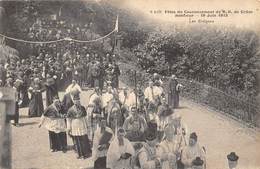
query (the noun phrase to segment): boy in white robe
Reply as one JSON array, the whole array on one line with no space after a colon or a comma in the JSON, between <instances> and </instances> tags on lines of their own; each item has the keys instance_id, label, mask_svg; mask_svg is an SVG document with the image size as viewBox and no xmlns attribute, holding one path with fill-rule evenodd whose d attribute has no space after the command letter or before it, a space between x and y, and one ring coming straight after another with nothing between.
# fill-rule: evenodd
<instances>
[{"instance_id":1,"label":"boy in white robe","mask_svg":"<svg viewBox=\"0 0 260 169\"><path fill-rule=\"evenodd\" d=\"M114 98L113 91L112 87L110 86L107 87L107 92L106 93L102 95L102 98L103 108L107 106L110 101Z\"/></svg>"},{"instance_id":2,"label":"boy in white robe","mask_svg":"<svg viewBox=\"0 0 260 169\"><path fill-rule=\"evenodd\" d=\"M94 134L92 156L94 163L94 169L105 169L106 167L107 152L111 142L112 142L114 135L112 129L106 126L106 120L104 119L102 119L100 123L100 127L98 127Z\"/></svg>"},{"instance_id":3,"label":"boy in white robe","mask_svg":"<svg viewBox=\"0 0 260 169\"><path fill-rule=\"evenodd\" d=\"M111 143L107 153L107 168L114 169L132 169L132 167L130 163L131 159L135 152L134 148L130 141L124 137L125 133L124 129L120 128L119 127L117 134L117 135L113 141Z\"/></svg>"},{"instance_id":4,"label":"boy in white robe","mask_svg":"<svg viewBox=\"0 0 260 169\"><path fill-rule=\"evenodd\" d=\"M197 136L195 132L194 132L190 134L189 143L182 151L182 155L181 158L182 162L184 165L184 169L192 169L192 164L193 160L194 160L198 157L199 157L204 161L204 165L206 165L206 161L205 154L204 150L201 148L197 142Z\"/></svg>"},{"instance_id":5,"label":"boy in white robe","mask_svg":"<svg viewBox=\"0 0 260 169\"><path fill-rule=\"evenodd\" d=\"M177 169L177 159L176 154L178 150L177 149L177 143L175 139L174 138L174 130L175 130L173 126L171 125L166 125L164 130L165 132L165 136L163 141L161 142L157 148L158 153L162 162L162 169Z\"/></svg>"},{"instance_id":6,"label":"boy in white robe","mask_svg":"<svg viewBox=\"0 0 260 169\"><path fill-rule=\"evenodd\" d=\"M141 168L142 169L161 169L161 161L160 156L158 153L157 144L158 140L157 139L156 128L148 128L145 132L145 138L146 142L144 144L143 142L143 147L141 149L137 154L138 160L137 166Z\"/></svg>"},{"instance_id":7,"label":"boy in white robe","mask_svg":"<svg viewBox=\"0 0 260 169\"><path fill-rule=\"evenodd\" d=\"M145 90L144 93L145 99L149 101L150 102L155 102L155 98L158 97L160 97L162 93L162 92L157 86L153 86L153 82L151 81L150 80L149 85Z\"/></svg>"}]
</instances>

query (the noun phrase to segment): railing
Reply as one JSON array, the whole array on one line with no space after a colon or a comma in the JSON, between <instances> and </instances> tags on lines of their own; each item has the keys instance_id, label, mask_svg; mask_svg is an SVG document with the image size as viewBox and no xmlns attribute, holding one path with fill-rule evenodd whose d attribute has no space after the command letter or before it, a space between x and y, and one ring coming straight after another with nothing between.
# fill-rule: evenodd
<instances>
[{"instance_id":1,"label":"railing","mask_svg":"<svg viewBox=\"0 0 260 169\"><path fill-rule=\"evenodd\" d=\"M193 101L201 104L206 105L218 111L220 111L233 117L236 119L256 127L260 127L257 121L257 117L260 113L260 108L256 101L252 99L241 99L235 96L230 95L218 89L208 85L192 80L182 79L178 79L179 83L185 86L184 87L181 92L181 96ZM134 73L135 69L123 69L121 75L121 80L129 85L133 87L134 85ZM135 74L137 75L137 80L138 84L141 88L145 88L149 79L151 79L151 75L144 72L139 71ZM165 87L167 92L167 87L168 77L164 77L163 82L164 80Z\"/></svg>"}]
</instances>

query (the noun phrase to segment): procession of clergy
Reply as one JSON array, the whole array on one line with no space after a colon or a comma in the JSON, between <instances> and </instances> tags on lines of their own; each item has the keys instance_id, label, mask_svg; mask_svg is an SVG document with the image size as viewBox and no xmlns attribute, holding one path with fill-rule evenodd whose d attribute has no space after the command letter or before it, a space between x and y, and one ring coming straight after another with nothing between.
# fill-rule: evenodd
<instances>
[{"instance_id":1,"label":"procession of clergy","mask_svg":"<svg viewBox=\"0 0 260 169\"><path fill-rule=\"evenodd\" d=\"M129 89L125 87L121 90L112 87L109 81L104 93L96 86L93 92L86 107L82 106L80 96L82 92L80 85L73 79L72 84L67 87L64 97L60 100L57 95L53 97L53 103L45 109L38 127L45 126L49 133L50 148L52 152L60 151L67 152L67 135L73 140L73 147L78 159L85 159L91 157L94 162L94 169L176 169L206 169L206 152L205 148L200 146L198 136L195 132L188 132L187 126L183 122L180 114L173 110L179 106L179 93L182 86L179 84L175 75L171 77L168 83L168 91L165 92L158 74L154 74L147 88L142 92L141 88ZM237 163L239 157L232 151L227 157L230 169L236 167Z\"/></svg>"}]
</instances>

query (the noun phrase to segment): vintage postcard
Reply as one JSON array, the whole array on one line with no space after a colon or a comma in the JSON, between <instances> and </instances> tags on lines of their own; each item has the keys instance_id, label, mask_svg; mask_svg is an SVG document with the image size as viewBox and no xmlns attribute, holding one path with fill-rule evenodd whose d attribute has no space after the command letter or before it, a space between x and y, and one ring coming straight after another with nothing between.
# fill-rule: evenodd
<instances>
[{"instance_id":1,"label":"vintage postcard","mask_svg":"<svg viewBox=\"0 0 260 169\"><path fill-rule=\"evenodd\" d=\"M260 169L260 0L110 0L0 0L0 169L7 169L215 169Z\"/></svg>"}]
</instances>

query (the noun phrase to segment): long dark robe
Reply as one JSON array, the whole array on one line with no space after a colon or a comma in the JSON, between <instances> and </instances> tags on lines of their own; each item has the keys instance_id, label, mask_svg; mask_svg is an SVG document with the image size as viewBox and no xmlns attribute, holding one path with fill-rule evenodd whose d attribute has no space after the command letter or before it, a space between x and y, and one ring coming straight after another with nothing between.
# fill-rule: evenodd
<instances>
[{"instance_id":1,"label":"long dark robe","mask_svg":"<svg viewBox=\"0 0 260 169\"><path fill-rule=\"evenodd\" d=\"M16 89L17 97L15 103L15 112L14 119L14 123L17 124L19 123L19 106L18 102L20 98L20 93L19 89L20 88Z\"/></svg>"},{"instance_id":2,"label":"long dark robe","mask_svg":"<svg viewBox=\"0 0 260 169\"><path fill-rule=\"evenodd\" d=\"M66 70L65 75L64 73L65 77L64 76L65 80L65 86L68 86L71 82L73 77L73 73L72 70Z\"/></svg>"},{"instance_id":3,"label":"long dark robe","mask_svg":"<svg viewBox=\"0 0 260 169\"><path fill-rule=\"evenodd\" d=\"M50 149L58 151L65 150L66 150L67 146L67 139L66 132L54 133L56 132L49 131L49 135Z\"/></svg>"},{"instance_id":4,"label":"long dark robe","mask_svg":"<svg viewBox=\"0 0 260 169\"><path fill-rule=\"evenodd\" d=\"M58 90L56 85L55 82L52 84L47 84L45 85L46 89L46 106L48 106L52 104L53 102L53 97L58 95Z\"/></svg>"},{"instance_id":5,"label":"long dark robe","mask_svg":"<svg viewBox=\"0 0 260 169\"><path fill-rule=\"evenodd\" d=\"M115 65L114 67L114 71L112 81L112 87L114 88L118 88L119 86L119 77L121 73L118 65Z\"/></svg>"},{"instance_id":6,"label":"long dark robe","mask_svg":"<svg viewBox=\"0 0 260 169\"><path fill-rule=\"evenodd\" d=\"M88 67L87 78L87 82L90 87L94 87L94 81L92 75L92 71L94 64L93 63L89 63L87 67Z\"/></svg>"},{"instance_id":7,"label":"long dark robe","mask_svg":"<svg viewBox=\"0 0 260 169\"><path fill-rule=\"evenodd\" d=\"M3 84L1 85L4 85L6 80L6 75L7 73L5 69L1 64L0 67L0 81L1 79Z\"/></svg>"},{"instance_id":8,"label":"long dark robe","mask_svg":"<svg viewBox=\"0 0 260 169\"><path fill-rule=\"evenodd\" d=\"M177 91L176 86L178 85L178 81L176 80L170 79L169 83L168 87L169 85L168 96L168 102L169 106L174 107L172 108L177 108L179 105L179 91Z\"/></svg>"},{"instance_id":9,"label":"long dark robe","mask_svg":"<svg viewBox=\"0 0 260 169\"><path fill-rule=\"evenodd\" d=\"M94 169L106 169L106 161L107 157L106 156L104 157L99 157L94 163Z\"/></svg>"},{"instance_id":10,"label":"long dark robe","mask_svg":"<svg viewBox=\"0 0 260 169\"><path fill-rule=\"evenodd\" d=\"M42 95L43 90L44 91L41 84L35 84L32 86L33 90L32 92L31 90L31 96L32 94L31 99L29 105L29 117L40 117L44 111ZM35 90L39 90L40 91L35 91Z\"/></svg>"},{"instance_id":11,"label":"long dark robe","mask_svg":"<svg viewBox=\"0 0 260 169\"><path fill-rule=\"evenodd\" d=\"M68 94L65 94L63 98L61 103L63 108L64 113L66 114L70 108L74 105L74 103L71 97L70 93L66 93Z\"/></svg>"},{"instance_id":12,"label":"long dark robe","mask_svg":"<svg viewBox=\"0 0 260 169\"><path fill-rule=\"evenodd\" d=\"M73 136L73 141L76 147L76 150L79 158L80 157L86 158L91 157L92 152L89 139L88 136L89 135L85 135L81 136Z\"/></svg>"},{"instance_id":13,"label":"long dark robe","mask_svg":"<svg viewBox=\"0 0 260 169\"><path fill-rule=\"evenodd\" d=\"M67 146L67 137L66 132L62 132L56 133L52 131L49 131L49 137L50 149L58 151L65 150L66 150ZM61 108L57 111L52 103L51 105L46 108L43 115L46 117L51 118L63 118L64 115L62 113L62 108Z\"/></svg>"},{"instance_id":14,"label":"long dark robe","mask_svg":"<svg viewBox=\"0 0 260 169\"><path fill-rule=\"evenodd\" d=\"M92 76L92 82L93 80L92 85L91 87L99 87L100 85L100 80L101 70L101 66L98 64L94 64L91 69L90 71Z\"/></svg>"},{"instance_id":15,"label":"long dark robe","mask_svg":"<svg viewBox=\"0 0 260 169\"><path fill-rule=\"evenodd\" d=\"M99 87L102 92L104 85L104 83L105 71L102 65L100 68L100 72L99 83Z\"/></svg>"},{"instance_id":16,"label":"long dark robe","mask_svg":"<svg viewBox=\"0 0 260 169\"><path fill-rule=\"evenodd\" d=\"M21 94L22 104L21 103L20 107L27 107L30 101L29 97L28 96L28 82L26 81L29 81L24 78L24 82L21 86L20 90Z\"/></svg>"},{"instance_id":17,"label":"long dark robe","mask_svg":"<svg viewBox=\"0 0 260 169\"><path fill-rule=\"evenodd\" d=\"M79 136L72 136L73 141L76 151L78 155L78 157L83 158L87 158L91 156L92 152L89 139L87 134ZM86 109L82 106L78 106L74 105L69 109L67 114L67 118L73 119L82 118L86 116L87 114Z\"/></svg>"},{"instance_id":18,"label":"long dark robe","mask_svg":"<svg viewBox=\"0 0 260 169\"><path fill-rule=\"evenodd\" d=\"M84 63L83 68L83 84L88 84L87 78L88 74L88 64Z\"/></svg>"},{"instance_id":19,"label":"long dark robe","mask_svg":"<svg viewBox=\"0 0 260 169\"><path fill-rule=\"evenodd\" d=\"M83 76L83 68L84 70L83 65L79 65L74 68L74 72L73 75L75 80L76 78L77 83L81 86L82 86ZM77 70L77 75L75 74L76 72Z\"/></svg>"}]
</instances>

